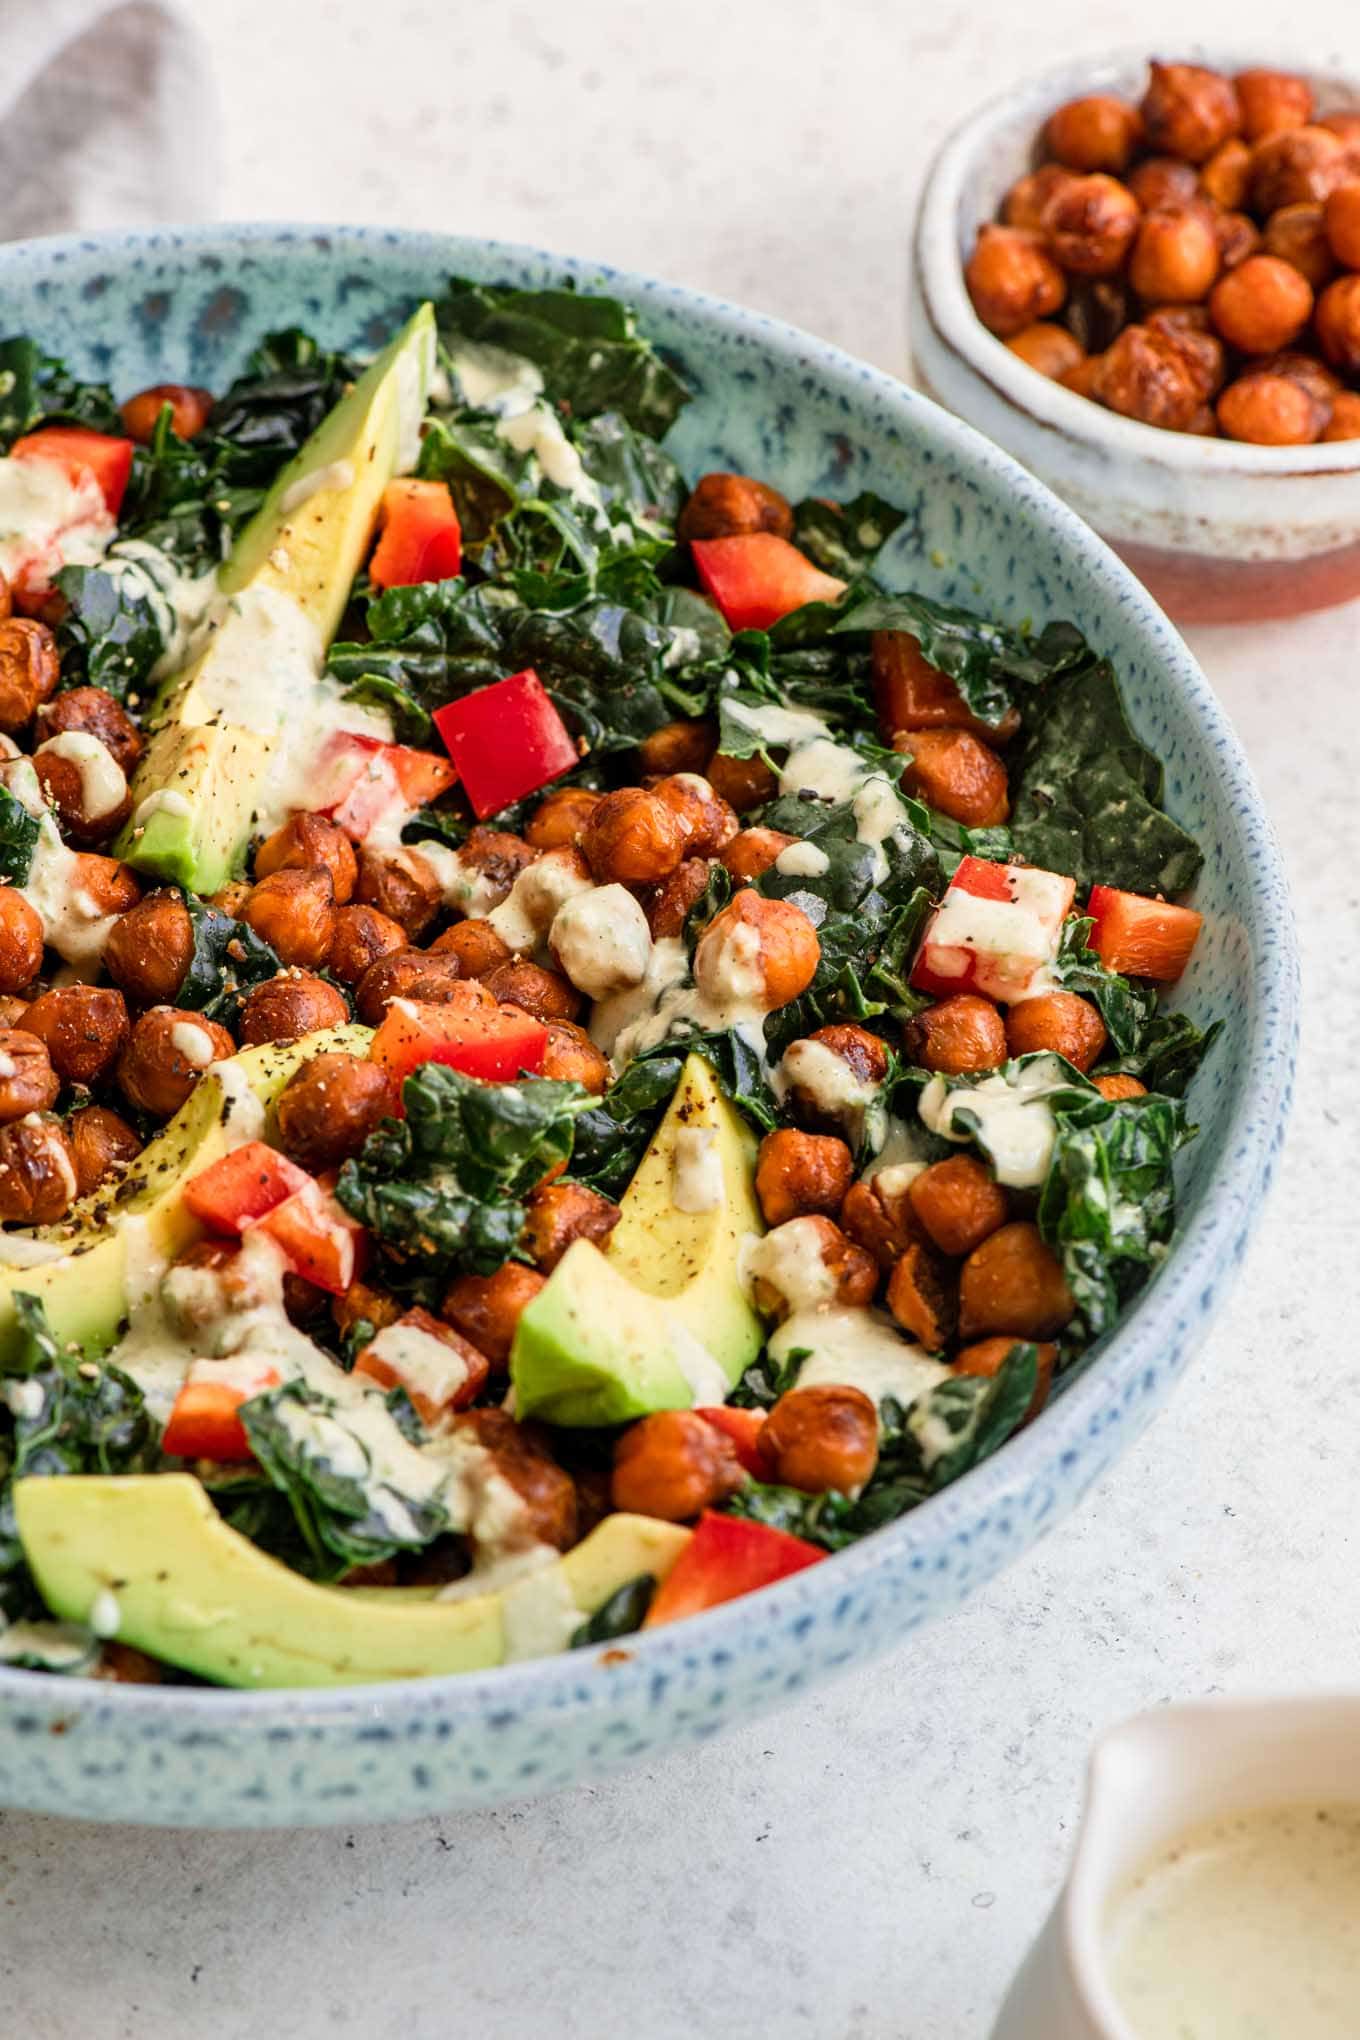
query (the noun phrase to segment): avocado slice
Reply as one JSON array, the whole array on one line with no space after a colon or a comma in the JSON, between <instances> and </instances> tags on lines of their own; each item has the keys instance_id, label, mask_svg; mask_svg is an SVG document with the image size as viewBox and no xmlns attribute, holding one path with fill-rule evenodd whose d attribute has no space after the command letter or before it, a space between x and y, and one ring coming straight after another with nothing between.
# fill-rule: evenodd
<instances>
[{"instance_id":1,"label":"avocado slice","mask_svg":"<svg viewBox=\"0 0 1360 2040\"><path fill-rule=\"evenodd\" d=\"M220 1684L241 1687L325 1686L483 1669L532 1652L533 1629L524 1618L532 1603L546 1604L569 1624L573 1605L583 1619L643 1572L664 1579L691 1533L656 1519L612 1514L557 1563L501 1591L460 1600L414 1597L395 1590L364 1593L312 1583L271 1558L223 1522L197 1478L184 1473L131 1476L28 1477L14 1484L15 1510L23 1550L46 1603L60 1618L87 1624L102 1596L114 1597L119 1639Z\"/></svg>"},{"instance_id":2,"label":"avocado slice","mask_svg":"<svg viewBox=\"0 0 1360 2040\"><path fill-rule=\"evenodd\" d=\"M44 1305L55 1336L90 1357L107 1350L116 1340L147 1269L176 1259L202 1231L178 1195L185 1177L217 1159L241 1132L240 1112L249 1110L251 1096L268 1109L297 1069L317 1053L327 1049L366 1050L371 1030L356 1024L317 1032L297 1041L252 1047L204 1073L186 1102L117 1182L81 1200L62 1223L13 1240L20 1252L51 1256L14 1265L0 1258L0 1354L10 1350L16 1333L15 1291L36 1295Z\"/></svg>"},{"instance_id":3,"label":"avocado slice","mask_svg":"<svg viewBox=\"0 0 1360 2040\"><path fill-rule=\"evenodd\" d=\"M154 733L133 782L134 812L114 851L134 868L206 894L218 889L239 865L262 788L281 749L292 750L305 727L310 693L372 537L383 489L400 469L413 465L435 351L433 308L426 303L369 367L280 474L218 573L218 590L228 601L205 646L165 682L153 710Z\"/></svg>"},{"instance_id":4,"label":"avocado slice","mask_svg":"<svg viewBox=\"0 0 1360 2040\"><path fill-rule=\"evenodd\" d=\"M764 1333L739 1277L739 1254L744 1237L765 1230L753 1190L755 1143L704 1058L692 1053L684 1066L674 1097L627 1190L606 1255L585 1241L576 1241L519 1319L510 1361L517 1413L571 1426L617 1425L654 1411L721 1399L760 1351Z\"/></svg>"}]
</instances>

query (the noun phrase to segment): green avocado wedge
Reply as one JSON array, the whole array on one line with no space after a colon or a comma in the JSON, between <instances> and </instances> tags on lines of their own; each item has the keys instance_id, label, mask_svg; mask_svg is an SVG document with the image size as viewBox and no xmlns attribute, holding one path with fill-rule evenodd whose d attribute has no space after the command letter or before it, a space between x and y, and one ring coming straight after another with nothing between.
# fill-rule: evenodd
<instances>
[{"instance_id":1,"label":"green avocado wedge","mask_svg":"<svg viewBox=\"0 0 1360 2040\"><path fill-rule=\"evenodd\" d=\"M739 1259L744 1238L765 1230L753 1189L755 1143L703 1057L687 1058L673 1099L621 1202L622 1214L605 1255L586 1241L575 1242L520 1316L510 1359L517 1414L568 1426L615 1425L660 1410L720 1399L761 1350L763 1329L740 1280Z\"/></svg>"},{"instance_id":2,"label":"green avocado wedge","mask_svg":"<svg viewBox=\"0 0 1360 2040\"><path fill-rule=\"evenodd\" d=\"M201 1484L190 1474L22 1478L13 1489L19 1536L42 1597L59 1618L88 1624L99 1601L110 1594L117 1608L119 1640L220 1684L237 1687L320 1687L476 1670L565 1645L575 1624L601 1607L621 1586L645 1573L662 1580L689 1539L688 1530L654 1519L624 1514L608 1516L564 1558L505 1589L459 1600L412 1597L397 1589L364 1593L312 1583L267 1555L222 1522Z\"/></svg>"},{"instance_id":3,"label":"green avocado wedge","mask_svg":"<svg viewBox=\"0 0 1360 2040\"><path fill-rule=\"evenodd\" d=\"M187 1175L209 1165L241 1138L269 1132L268 1111L293 1074L315 1054L331 1048L366 1053L371 1030L357 1024L316 1032L297 1041L253 1047L206 1071L183 1106L117 1181L80 1201L61 1224L44 1228L33 1238L5 1236L0 1245L26 1256L19 1264L0 1259L0 1354L7 1352L16 1334L14 1292L24 1291L41 1299L56 1338L91 1358L114 1345L147 1271L177 1258L202 1232L178 1194ZM263 1119L263 1127L247 1129L242 1117Z\"/></svg>"},{"instance_id":4,"label":"green avocado wedge","mask_svg":"<svg viewBox=\"0 0 1360 2040\"><path fill-rule=\"evenodd\" d=\"M240 865L264 781L295 725L305 724L307 689L314 681L372 540L383 490L400 469L413 463L436 350L433 309L426 303L378 356L279 475L218 573L217 588L228 603L203 647L165 682L152 711L153 735L133 783L134 812L114 851L136 869L205 894L219 889Z\"/></svg>"}]
</instances>

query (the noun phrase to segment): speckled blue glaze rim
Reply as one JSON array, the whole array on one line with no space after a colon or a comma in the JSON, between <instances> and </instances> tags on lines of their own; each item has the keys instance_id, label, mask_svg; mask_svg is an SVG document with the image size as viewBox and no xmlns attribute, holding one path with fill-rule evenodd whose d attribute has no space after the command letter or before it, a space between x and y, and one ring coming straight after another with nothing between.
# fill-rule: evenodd
<instances>
[{"instance_id":1,"label":"speckled blue glaze rim","mask_svg":"<svg viewBox=\"0 0 1360 2040\"><path fill-rule=\"evenodd\" d=\"M1103 612L1107 629L1147 661L1158 714L1212 777L1219 825L1210 864L1242 893L1221 932L1238 971L1237 1055L1213 1080L1230 1094L1215 1140L1221 1159L1157 1280L1038 1421L984 1466L894 1526L783 1585L690 1622L629 1641L625 1653L582 1652L489 1672L379 1686L265 1693L99 1686L42 1675L0 1672L0 1803L95 1818L216 1826L280 1825L404 1817L553 1790L702 1737L885 1649L923 1621L949 1611L1056 1522L1138 1434L1187 1363L1242 1256L1273 1173L1289 1110L1298 1028L1298 957L1285 876L1273 832L1231 726L1182 640L1111 551L1010 457L894 379L793 328L718 299L599 264L505 244L383 229L280 225L231 226L47 240L0 249L0 331L42 322L42 304L66 291L96 302L131 268L212 275L340 256L361 282L391 276L390 302L402 299L397 278L459 272L540 284L568 277L628 297L652 330L675 326L767 360L846 422L844 488L858 487L852 424L912 447L922 474L939 462L961 501L999 497L1025 526L1026 557L978 592L1001 614L1014 613L1034 554L1060 560L1073 605ZM929 552L913 561L917 581L965 600L969 582Z\"/></svg>"}]
</instances>

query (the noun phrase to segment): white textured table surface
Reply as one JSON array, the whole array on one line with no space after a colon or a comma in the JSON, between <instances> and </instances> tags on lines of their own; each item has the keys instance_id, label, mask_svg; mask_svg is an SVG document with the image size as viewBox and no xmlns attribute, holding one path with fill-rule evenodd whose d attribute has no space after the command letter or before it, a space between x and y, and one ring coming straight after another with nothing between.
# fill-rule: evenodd
<instances>
[{"instance_id":1,"label":"white textured table surface","mask_svg":"<svg viewBox=\"0 0 1360 2040\"><path fill-rule=\"evenodd\" d=\"M1174 1404L1076 1515L991 1590L869 1671L698 1752L539 1805L396 1828L250 1837L87 1829L14 1814L0 1818L0 2027L27 2040L244 2040L261 2032L514 2040L700 2040L736 2032L853 2040L982 2040L1006 1978L1060 1881L1091 1737L1123 1713L1179 1695L1360 1680L1353 1515L1360 1097L1352 1050L1360 995L1355 824L1360 735L1353 676L1360 618L1353 609L1273 629L1199 634L1196 644L1254 759L1292 866L1307 963L1303 1081L1285 1170L1232 1306ZM217 56L226 122L222 214L371 219L500 235L595 255L695 283L790 318L894 370L903 360L904 249L910 197L934 141L977 98L1066 51L1121 43L1180 53L1181 0L1041 0L936 0L692 0L669 10L590 0L458 10L426 2L197 0ZM1314 0L1309 42L1355 45L1351 0ZM1200 0L1197 32L1238 39L1241 5Z\"/></svg>"}]
</instances>

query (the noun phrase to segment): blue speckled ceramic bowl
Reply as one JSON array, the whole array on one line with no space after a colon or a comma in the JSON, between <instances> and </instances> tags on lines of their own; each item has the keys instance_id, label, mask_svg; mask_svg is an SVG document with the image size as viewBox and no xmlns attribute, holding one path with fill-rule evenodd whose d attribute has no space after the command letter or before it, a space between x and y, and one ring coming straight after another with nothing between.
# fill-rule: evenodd
<instances>
[{"instance_id":1,"label":"blue speckled ceramic bowl","mask_svg":"<svg viewBox=\"0 0 1360 2040\"><path fill-rule=\"evenodd\" d=\"M768 477L790 493L841 496L871 486L910 512L882 562L888 578L1011 620L1072 617L1118 665L1137 729L1166 761L1169 806L1208 848L1198 900L1208 924L1179 996L1198 1017L1223 1016L1227 1028L1193 1096L1203 1135L1188 1153L1180 1240L1121 1328L1033 1425L986 1465L893 1527L770 1591L638 1640L614 1663L588 1651L482 1674L376 1687L278 1694L107 1686L26 1673L0 1673L0 1804L113 1820L236 1826L386 1819L551 1790L716 1731L892 1644L916 1626L950 1611L1055 1523L1136 1436L1177 1379L1217 1308L1259 1212L1286 1121L1296 1041L1297 965L1291 914L1277 844L1233 732L1184 644L1107 547L1012 460L918 395L823 343L767 319L672 286L528 250L428 234L260 226L58 240L0 248L0 331L28 330L123 393L162 379L222 386L264 329L300 321L334 345L373 345L450 271L538 287L568 276L633 300L650 335L677 358L697 393L669 442L689 472L732 467Z\"/></svg>"}]
</instances>

